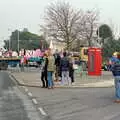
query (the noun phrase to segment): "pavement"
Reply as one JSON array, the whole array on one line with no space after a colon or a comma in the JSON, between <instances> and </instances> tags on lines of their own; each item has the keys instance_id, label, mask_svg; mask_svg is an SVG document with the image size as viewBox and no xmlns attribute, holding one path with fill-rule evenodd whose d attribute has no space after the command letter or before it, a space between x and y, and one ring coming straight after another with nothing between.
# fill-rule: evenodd
<instances>
[{"instance_id":1,"label":"pavement","mask_svg":"<svg viewBox=\"0 0 120 120\"><path fill-rule=\"evenodd\" d=\"M68 85L61 85L61 82L55 82L55 87L58 88L90 88L94 87L92 88L101 87L113 87L114 85L114 80L112 75L111 72L109 72L103 71L102 75L100 76L89 76L85 73L81 76L80 74L76 73L75 74L75 82L71 85L72 84ZM40 75L40 71L38 70L34 71L36 70L32 71L20 72L16 71L18 72L14 71L14 73L12 70L11 74L18 83L19 85L23 86L36 87L40 87L41 85Z\"/></svg>"}]
</instances>

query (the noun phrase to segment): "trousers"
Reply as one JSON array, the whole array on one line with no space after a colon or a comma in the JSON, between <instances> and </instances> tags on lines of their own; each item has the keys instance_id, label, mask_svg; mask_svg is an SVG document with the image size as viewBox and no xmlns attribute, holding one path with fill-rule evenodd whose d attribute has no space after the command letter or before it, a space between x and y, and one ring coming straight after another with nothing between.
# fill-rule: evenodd
<instances>
[{"instance_id":1,"label":"trousers","mask_svg":"<svg viewBox=\"0 0 120 120\"><path fill-rule=\"evenodd\" d=\"M41 87L46 87L47 89L48 85L47 74L47 71L41 73L41 78L42 84L43 86Z\"/></svg>"},{"instance_id":2,"label":"trousers","mask_svg":"<svg viewBox=\"0 0 120 120\"><path fill-rule=\"evenodd\" d=\"M69 71L62 71L62 82L61 80L62 84L69 84L70 82Z\"/></svg>"},{"instance_id":3,"label":"trousers","mask_svg":"<svg viewBox=\"0 0 120 120\"><path fill-rule=\"evenodd\" d=\"M116 76L115 79L115 97L118 99L120 99L120 76Z\"/></svg>"},{"instance_id":4,"label":"trousers","mask_svg":"<svg viewBox=\"0 0 120 120\"><path fill-rule=\"evenodd\" d=\"M53 87L54 86L53 79L53 72L49 71L47 73L48 85L48 87Z\"/></svg>"}]
</instances>

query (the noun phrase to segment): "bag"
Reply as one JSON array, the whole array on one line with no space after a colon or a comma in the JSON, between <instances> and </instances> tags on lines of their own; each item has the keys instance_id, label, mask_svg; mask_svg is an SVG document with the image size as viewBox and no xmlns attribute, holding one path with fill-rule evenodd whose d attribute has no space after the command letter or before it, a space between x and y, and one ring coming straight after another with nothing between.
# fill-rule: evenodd
<instances>
[{"instance_id":1,"label":"bag","mask_svg":"<svg viewBox=\"0 0 120 120\"><path fill-rule=\"evenodd\" d=\"M73 65L73 69L76 70L78 69L78 65L74 64Z\"/></svg>"}]
</instances>

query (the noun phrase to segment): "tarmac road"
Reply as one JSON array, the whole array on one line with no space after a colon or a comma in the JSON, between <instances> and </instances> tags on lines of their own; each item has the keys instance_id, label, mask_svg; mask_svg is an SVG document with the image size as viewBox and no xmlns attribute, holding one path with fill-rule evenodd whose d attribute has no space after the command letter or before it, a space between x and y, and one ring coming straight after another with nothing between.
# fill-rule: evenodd
<instances>
[{"instance_id":1,"label":"tarmac road","mask_svg":"<svg viewBox=\"0 0 120 120\"><path fill-rule=\"evenodd\" d=\"M40 88L28 87L28 90L32 93L34 98L36 98L37 101L39 106L42 108L47 115L46 119L44 120L120 120L120 104L117 104L113 102L114 100L114 88L83 88L70 88L66 89L66 88L59 89L57 88L50 90L42 88Z\"/></svg>"},{"instance_id":2,"label":"tarmac road","mask_svg":"<svg viewBox=\"0 0 120 120\"><path fill-rule=\"evenodd\" d=\"M31 101L31 100L27 99L29 98L21 92L20 91L16 85L11 79L9 76L10 75L6 72L0 72L0 120L40 120L40 117L36 109L33 105Z\"/></svg>"}]
</instances>

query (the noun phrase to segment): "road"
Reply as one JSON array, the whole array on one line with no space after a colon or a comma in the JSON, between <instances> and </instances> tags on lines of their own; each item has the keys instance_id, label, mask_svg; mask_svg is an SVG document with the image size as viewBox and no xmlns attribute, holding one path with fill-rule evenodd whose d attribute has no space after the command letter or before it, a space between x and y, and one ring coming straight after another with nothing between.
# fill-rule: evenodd
<instances>
[{"instance_id":1,"label":"road","mask_svg":"<svg viewBox=\"0 0 120 120\"><path fill-rule=\"evenodd\" d=\"M48 115L42 118L45 120L97 120L120 120L120 104L117 104L113 102L114 100L114 88L88 88L84 89L80 88L72 88L74 89L68 88L62 88L60 89L56 88L52 90L45 89L33 87L25 87L29 89L27 90L32 93L33 98L35 98L36 99L38 103L37 107L42 108L42 110ZM104 72L103 76L98 79L97 77L96 81L97 80L103 79L108 80L112 78L112 76L110 72ZM29 71L28 72L36 73L37 71L33 69ZM81 80L78 76L77 79ZM91 80L93 79L88 79Z\"/></svg>"},{"instance_id":2,"label":"road","mask_svg":"<svg viewBox=\"0 0 120 120\"><path fill-rule=\"evenodd\" d=\"M80 89L76 88L72 89L59 89L57 88L53 90L51 90L39 88L28 87L28 90L32 93L34 98L38 101L39 106L46 112L47 116L45 120L120 120L120 104L117 104L113 102L114 98L114 88L94 88Z\"/></svg>"},{"instance_id":3,"label":"road","mask_svg":"<svg viewBox=\"0 0 120 120\"><path fill-rule=\"evenodd\" d=\"M27 96L22 93L18 88L18 86L16 86L15 82L13 82L10 78L8 73L6 72L0 72L0 120L40 120L40 118L39 114L36 109L34 105L32 104L31 100L29 100Z\"/></svg>"}]
</instances>

